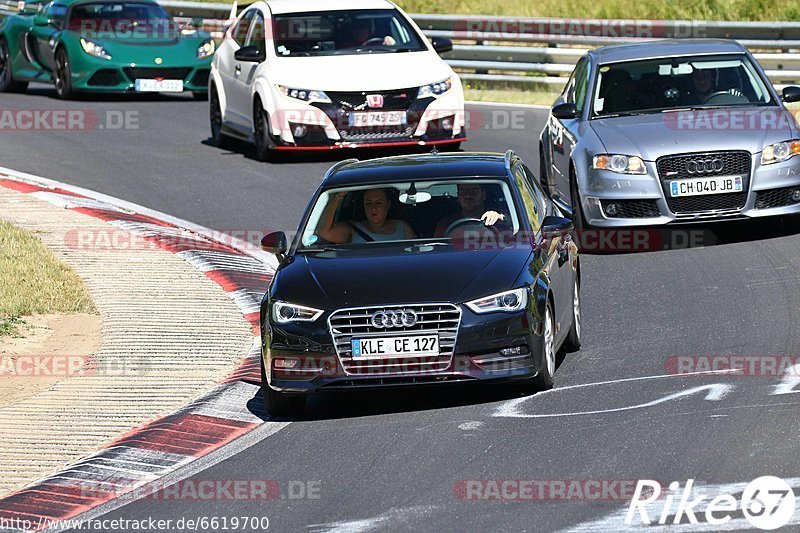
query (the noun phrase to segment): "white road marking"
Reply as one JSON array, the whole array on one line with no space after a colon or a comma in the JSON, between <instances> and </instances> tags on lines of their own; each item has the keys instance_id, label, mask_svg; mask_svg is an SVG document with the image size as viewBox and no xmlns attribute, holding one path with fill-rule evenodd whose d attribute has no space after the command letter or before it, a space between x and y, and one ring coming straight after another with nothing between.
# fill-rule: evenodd
<instances>
[{"instance_id":1,"label":"white road marking","mask_svg":"<svg viewBox=\"0 0 800 533\"><path fill-rule=\"evenodd\" d=\"M477 421L468 421L470 422L466 422L459 425L458 428L465 431L469 431L479 429L483 424L483 422Z\"/></svg>"},{"instance_id":2,"label":"white road marking","mask_svg":"<svg viewBox=\"0 0 800 533\"><path fill-rule=\"evenodd\" d=\"M437 507L429 506L419 506L407 508L396 508L371 518L340 521L322 524L316 524L307 526L307 530L312 533L361 533L371 531L378 529L385 530L393 530L400 529L400 525L405 522L414 517L419 517L434 511Z\"/></svg>"},{"instance_id":3,"label":"white road marking","mask_svg":"<svg viewBox=\"0 0 800 533\"><path fill-rule=\"evenodd\" d=\"M771 395L780 395L800 393L800 390L795 390L798 385L800 385L800 364L797 364L786 370L782 382L776 385Z\"/></svg>"},{"instance_id":4,"label":"white road marking","mask_svg":"<svg viewBox=\"0 0 800 533\"><path fill-rule=\"evenodd\" d=\"M532 395L508 401L499 406L492 415L494 417L527 417L529 416L519 414L519 406L526 402L544 395L576 389L606 385L611 385L634 381L643 381L684 377L696 375L723 374L729 374L738 373L739 369L728 369L724 370L696 372L681 374L672 374L637 377L573 385L555 388ZM546 416L557 416L555 415L543 415Z\"/></svg>"}]
</instances>

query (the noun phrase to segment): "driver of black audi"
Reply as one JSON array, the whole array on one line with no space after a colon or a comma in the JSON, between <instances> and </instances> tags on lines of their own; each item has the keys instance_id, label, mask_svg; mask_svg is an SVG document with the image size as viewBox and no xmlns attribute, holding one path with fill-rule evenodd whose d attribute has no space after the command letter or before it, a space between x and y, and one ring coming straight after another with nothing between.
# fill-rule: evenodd
<instances>
[{"instance_id":1,"label":"driver of black audi","mask_svg":"<svg viewBox=\"0 0 800 533\"><path fill-rule=\"evenodd\" d=\"M363 204L366 217L364 221L355 221L345 220L334 223L336 211L346 196L344 192L334 193L328 202L321 216L318 226L317 234L328 242L336 244L355 243L362 243L374 241L392 241L416 238L413 230L407 222L400 220L387 218L392 203L388 189L376 188L363 191Z\"/></svg>"},{"instance_id":2,"label":"driver of black audi","mask_svg":"<svg viewBox=\"0 0 800 533\"><path fill-rule=\"evenodd\" d=\"M494 226L500 221L505 221L505 215L493 210L486 210L485 205L487 194L485 188L478 184L457 184L457 197L460 208L460 210L453 214L440 220L434 233L436 237L444 236L451 232L462 221L479 220L483 222L485 226L490 227ZM497 226L504 226L501 223Z\"/></svg>"}]
</instances>

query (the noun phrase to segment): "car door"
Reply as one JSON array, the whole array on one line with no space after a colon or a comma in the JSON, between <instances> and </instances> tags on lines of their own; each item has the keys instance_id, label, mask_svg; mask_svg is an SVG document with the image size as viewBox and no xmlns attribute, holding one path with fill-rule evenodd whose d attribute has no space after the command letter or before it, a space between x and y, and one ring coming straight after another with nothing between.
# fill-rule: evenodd
<instances>
[{"instance_id":1,"label":"car door","mask_svg":"<svg viewBox=\"0 0 800 533\"><path fill-rule=\"evenodd\" d=\"M583 107L585 103L588 83L588 59L584 57L579 60L561 97L557 103L574 103L578 110L578 117L571 119L557 119L551 113L548 119L548 126L550 130L550 144L552 168L551 173L551 182L562 196L569 195L570 187L569 180L570 176L569 171L572 151L577 141L578 129L581 119Z\"/></svg>"},{"instance_id":2,"label":"car door","mask_svg":"<svg viewBox=\"0 0 800 533\"><path fill-rule=\"evenodd\" d=\"M215 54L216 65L223 87L219 89L224 91L226 103L225 112L223 119L225 123L238 129L246 131L249 126L248 117L243 115L243 108L239 91L238 78L241 73L241 64L234 57L236 51L244 46L254 17L258 10L253 7L244 12L231 30L230 36Z\"/></svg>"},{"instance_id":3,"label":"car door","mask_svg":"<svg viewBox=\"0 0 800 533\"><path fill-rule=\"evenodd\" d=\"M559 334L555 337L559 338L564 329L572 321L572 277L570 263L567 259L569 254L567 244L564 238L552 238L544 241L541 232L541 225L544 218L550 214L547 210L547 202L544 192L536 181L535 176L524 164L517 164L514 170L514 175L518 185L525 210L531 226L531 231L537 241L542 243L542 253L547 256L542 258L545 263L545 268L550 279L555 303L555 316L556 324L561 326Z\"/></svg>"},{"instance_id":4,"label":"car door","mask_svg":"<svg viewBox=\"0 0 800 533\"><path fill-rule=\"evenodd\" d=\"M237 88L237 98L241 103L241 108L242 114L245 118L245 123L252 132L253 124L253 99L254 87L257 71L261 63L251 62L239 62L237 69L234 73L234 82ZM266 57L266 45L265 18L263 13L259 9L255 14L244 46L256 46L263 57Z\"/></svg>"},{"instance_id":5,"label":"car door","mask_svg":"<svg viewBox=\"0 0 800 533\"><path fill-rule=\"evenodd\" d=\"M35 56L35 60L44 68L51 71L55 69L54 47L58 36L62 29L67 8L63 5L53 3L49 3L42 8L33 20L33 25L28 34L28 46Z\"/></svg>"}]
</instances>

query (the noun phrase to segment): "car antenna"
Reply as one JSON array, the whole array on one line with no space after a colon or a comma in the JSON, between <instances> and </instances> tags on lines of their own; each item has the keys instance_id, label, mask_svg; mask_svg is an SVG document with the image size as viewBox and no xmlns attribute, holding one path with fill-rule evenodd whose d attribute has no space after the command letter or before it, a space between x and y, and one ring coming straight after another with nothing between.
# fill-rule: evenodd
<instances>
[{"instance_id":1,"label":"car antenna","mask_svg":"<svg viewBox=\"0 0 800 533\"><path fill-rule=\"evenodd\" d=\"M436 145L434 145L430 153L432 155L439 155L439 153L438 149Z\"/></svg>"}]
</instances>

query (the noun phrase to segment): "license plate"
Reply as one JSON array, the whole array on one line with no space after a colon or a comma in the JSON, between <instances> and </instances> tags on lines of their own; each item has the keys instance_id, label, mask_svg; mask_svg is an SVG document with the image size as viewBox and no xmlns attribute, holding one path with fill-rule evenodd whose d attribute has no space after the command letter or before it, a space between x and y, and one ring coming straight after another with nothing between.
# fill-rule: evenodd
<instances>
[{"instance_id":1,"label":"license plate","mask_svg":"<svg viewBox=\"0 0 800 533\"><path fill-rule=\"evenodd\" d=\"M676 180L670 182L670 189L671 197L680 197L743 192L743 176L723 176L721 177L715 177L695 178Z\"/></svg>"},{"instance_id":2,"label":"license plate","mask_svg":"<svg viewBox=\"0 0 800 533\"><path fill-rule=\"evenodd\" d=\"M416 356L439 355L439 340L437 335L421 336L385 337L375 337L360 339L351 339L352 355L353 359L365 359L391 357Z\"/></svg>"},{"instance_id":3,"label":"license plate","mask_svg":"<svg viewBox=\"0 0 800 533\"><path fill-rule=\"evenodd\" d=\"M161 80L157 79L135 79L135 90L138 92L183 92L184 88L183 84L183 80L165 79Z\"/></svg>"},{"instance_id":4,"label":"license plate","mask_svg":"<svg viewBox=\"0 0 800 533\"><path fill-rule=\"evenodd\" d=\"M406 115L405 111L391 111L389 112L376 112L356 113L350 114L350 127L356 127L396 126L401 126L406 124Z\"/></svg>"}]
</instances>

